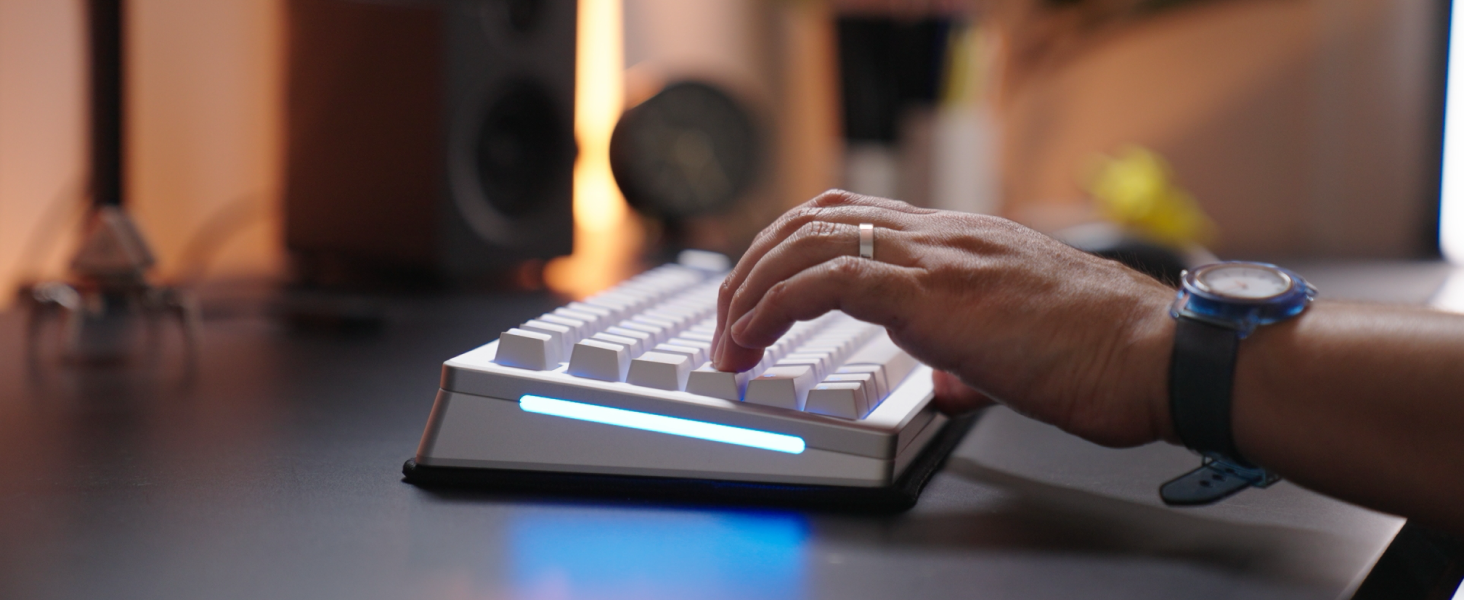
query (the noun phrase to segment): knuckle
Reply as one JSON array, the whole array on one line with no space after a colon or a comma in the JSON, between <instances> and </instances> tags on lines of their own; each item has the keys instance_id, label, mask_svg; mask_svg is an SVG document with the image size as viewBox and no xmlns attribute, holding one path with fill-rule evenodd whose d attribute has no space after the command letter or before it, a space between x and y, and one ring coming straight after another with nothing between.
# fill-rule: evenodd
<instances>
[{"instance_id":1,"label":"knuckle","mask_svg":"<svg viewBox=\"0 0 1464 600\"><path fill-rule=\"evenodd\" d=\"M764 295L762 300L769 306L779 306L786 298L789 286L786 281L779 281L770 287Z\"/></svg>"},{"instance_id":2,"label":"knuckle","mask_svg":"<svg viewBox=\"0 0 1464 600\"><path fill-rule=\"evenodd\" d=\"M815 216L819 209L815 207L802 206L789 211L781 216L775 226L769 228L786 236L794 232L805 224L814 220Z\"/></svg>"},{"instance_id":3,"label":"knuckle","mask_svg":"<svg viewBox=\"0 0 1464 600\"><path fill-rule=\"evenodd\" d=\"M819 243L830 240L835 237L838 230L838 225L827 221L815 220L804 222L794 234L798 242L807 243Z\"/></svg>"},{"instance_id":4,"label":"knuckle","mask_svg":"<svg viewBox=\"0 0 1464 600\"><path fill-rule=\"evenodd\" d=\"M719 287L719 300L730 300L736 290L733 280L729 277L722 282Z\"/></svg>"},{"instance_id":5,"label":"knuckle","mask_svg":"<svg viewBox=\"0 0 1464 600\"><path fill-rule=\"evenodd\" d=\"M738 292L730 298L727 306L728 316L728 326L736 320L731 317L735 316L739 317L748 312L750 312L755 308L756 302L750 304L745 301L748 294L745 292Z\"/></svg>"},{"instance_id":6,"label":"knuckle","mask_svg":"<svg viewBox=\"0 0 1464 600\"><path fill-rule=\"evenodd\" d=\"M856 204L858 200L858 195L845 190L835 188L824 191L807 204L811 205L824 207L841 206Z\"/></svg>"},{"instance_id":7,"label":"knuckle","mask_svg":"<svg viewBox=\"0 0 1464 600\"><path fill-rule=\"evenodd\" d=\"M860 278L864 273L866 269L866 260L861 258L846 255L833 259L830 263L829 269L832 275L839 281L846 281L853 279Z\"/></svg>"},{"instance_id":8,"label":"knuckle","mask_svg":"<svg viewBox=\"0 0 1464 600\"><path fill-rule=\"evenodd\" d=\"M892 208L901 209L914 209L917 208L907 202L902 200L892 198L887 200L894 205Z\"/></svg>"},{"instance_id":9,"label":"knuckle","mask_svg":"<svg viewBox=\"0 0 1464 600\"><path fill-rule=\"evenodd\" d=\"M1024 228L1011 220L996 216L990 215L972 215L976 226L982 228L994 231L1017 231Z\"/></svg>"},{"instance_id":10,"label":"knuckle","mask_svg":"<svg viewBox=\"0 0 1464 600\"><path fill-rule=\"evenodd\" d=\"M919 279L923 280L923 287L929 287L933 284L937 285L944 283L959 289L966 289L973 288L980 278L981 274L978 268L972 265L964 265L946 261L940 261L923 268Z\"/></svg>"},{"instance_id":11,"label":"knuckle","mask_svg":"<svg viewBox=\"0 0 1464 600\"><path fill-rule=\"evenodd\" d=\"M757 233L754 237L751 246L756 247L764 243L778 232L788 216L785 214L777 219Z\"/></svg>"},{"instance_id":12,"label":"knuckle","mask_svg":"<svg viewBox=\"0 0 1464 600\"><path fill-rule=\"evenodd\" d=\"M976 223L987 226L997 225L1006 220L992 215L971 213L966 213L964 217Z\"/></svg>"},{"instance_id":13,"label":"knuckle","mask_svg":"<svg viewBox=\"0 0 1464 600\"><path fill-rule=\"evenodd\" d=\"M781 215L771 224L762 230L755 238L754 244L762 243L776 237L786 237L795 231L804 224L814 219L821 209L810 202L791 209Z\"/></svg>"},{"instance_id":14,"label":"knuckle","mask_svg":"<svg viewBox=\"0 0 1464 600\"><path fill-rule=\"evenodd\" d=\"M971 232L957 229L944 229L917 232L911 235L911 244L918 247L927 248L964 248L969 244L969 240L972 236Z\"/></svg>"}]
</instances>

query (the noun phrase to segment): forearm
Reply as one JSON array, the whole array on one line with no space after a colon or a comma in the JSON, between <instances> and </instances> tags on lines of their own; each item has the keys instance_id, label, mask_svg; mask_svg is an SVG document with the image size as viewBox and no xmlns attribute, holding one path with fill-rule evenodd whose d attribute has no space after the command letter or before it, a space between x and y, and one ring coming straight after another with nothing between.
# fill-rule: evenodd
<instances>
[{"instance_id":1,"label":"forearm","mask_svg":"<svg viewBox=\"0 0 1464 600\"><path fill-rule=\"evenodd\" d=\"M1457 532L1464 532L1464 341L1464 317L1422 309L1318 302L1298 319L1262 328L1240 345L1233 404L1234 433L1238 447L1246 457L1297 483L1355 503L1416 517Z\"/></svg>"},{"instance_id":2,"label":"forearm","mask_svg":"<svg viewBox=\"0 0 1464 600\"><path fill-rule=\"evenodd\" d=\"M925 363L960 376L936 378L943 408L960 410L990 398L1098 443L1121 446L1175 439L1167 387L1174 323L1166 310L1175 291L1116 263L1091 256L1001 218L916 208L896 201L830 191L791 211L763 231L727 277L718 295L718 316L711 355L716 369L746 371L797 321L813 319L833 309L887 328L897 344ZM1240 345L1233 398L1233 433L1242 455L1300 484L1346 500L1428 521L1464 534L1464 317L1408 308L1317 303L1297 318L1263 327ZM863 226L877 230L874 259L860 257Z\"/></svg>"}]
</instances>

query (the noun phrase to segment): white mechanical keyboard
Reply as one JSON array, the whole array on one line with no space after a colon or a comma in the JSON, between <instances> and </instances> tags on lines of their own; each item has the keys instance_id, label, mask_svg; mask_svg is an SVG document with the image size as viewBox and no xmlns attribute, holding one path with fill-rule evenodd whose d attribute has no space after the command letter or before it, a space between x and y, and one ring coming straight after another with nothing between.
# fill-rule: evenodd
<instances>
[{"instance_id":1,"label":"white mechanical keyboard","mask_svg":"<svg viewBox=\"0 0 1464 600\"><path fill-rule=\"evenodd\" d=\"M442 383L414 462L421 466L667 477L870 488L892 485L947 421L931 407L931 372L893 344L883 329L836 312L796 325L767 351L758 366L744 373L717 372L707 361L714 329L717 289L725 273L672 264L643 273L606 292L539 316L501 334L500 339L445 362Z\"/></svg>"}]
</instances>

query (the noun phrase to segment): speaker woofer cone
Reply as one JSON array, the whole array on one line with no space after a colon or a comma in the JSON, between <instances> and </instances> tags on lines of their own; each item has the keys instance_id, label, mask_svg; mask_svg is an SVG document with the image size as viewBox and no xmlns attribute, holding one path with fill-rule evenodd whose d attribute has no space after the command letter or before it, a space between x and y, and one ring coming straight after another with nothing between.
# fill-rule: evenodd
<instances>
[{"instance_id":1,"label":"speaker woofer cone","mask_svg":"<svg viewBox=\"0 0 1464 600\"><path fill-rule=\"evenodd\" d=\"M508 87L508 91L489 104L477 137L475 162L484 197L497 212L507 217L521 217L541 211L548 206L547 198L572 169L573 143L560 112L554 108L550 95L540 86L528 81L518 81Z\"/></svg>"}]
</instances>

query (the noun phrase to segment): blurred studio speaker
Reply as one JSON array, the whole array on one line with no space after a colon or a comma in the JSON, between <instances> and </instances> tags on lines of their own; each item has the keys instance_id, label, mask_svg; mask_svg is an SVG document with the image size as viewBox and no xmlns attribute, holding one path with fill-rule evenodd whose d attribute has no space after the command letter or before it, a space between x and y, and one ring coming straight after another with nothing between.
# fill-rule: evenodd
<instances>
[{"instance_id":1,"label":"blurred studio speaker","mask_svg":"<svg viewBox=\"0 0 1464 600\"><path fill-rule=\"evenodd\" d=\"M576 4L574 0L289 0L285 236L301 284L338 285L493 281L572 250L572 171L576 150L573 128Z\"/></svg>"}]
</instances>

